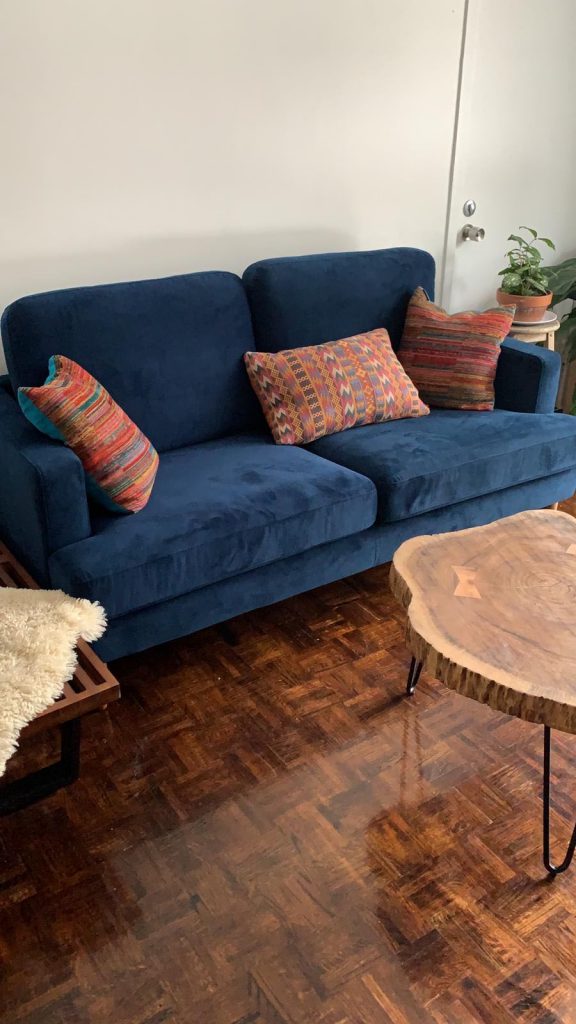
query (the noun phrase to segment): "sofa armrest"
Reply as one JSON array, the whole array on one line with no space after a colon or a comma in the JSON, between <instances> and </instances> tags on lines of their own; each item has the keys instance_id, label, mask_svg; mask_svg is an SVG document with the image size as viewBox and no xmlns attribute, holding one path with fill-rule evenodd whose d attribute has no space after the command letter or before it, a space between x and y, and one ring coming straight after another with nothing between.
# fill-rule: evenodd
<instances>
[{"instance_id":1,"label":"sofa armrest","mask_svg":"<svg viewBox=\"0 0 576 1024\"><path fill-rule=\"evenodd\" d=\"M495 378L496 407L512 411L546 413L554 411L558 390L561 366L561 359L559 353L555 352L511 338L506 338L502 345Z\"/></svg>"},{"instance_id":2,"label":"sofa armrest","mask_svg":"<svg viewBox=\"0 0 576 1024\"><path fill-rule=\"evenodd\" d=\"M49 585L48 558L58 548L90 536L91 530L84 471L79 459L69 448L44 436L26 421L14 397L7 376L0 379L0 537L43 585Z\"/></svg>"}]
</instances>

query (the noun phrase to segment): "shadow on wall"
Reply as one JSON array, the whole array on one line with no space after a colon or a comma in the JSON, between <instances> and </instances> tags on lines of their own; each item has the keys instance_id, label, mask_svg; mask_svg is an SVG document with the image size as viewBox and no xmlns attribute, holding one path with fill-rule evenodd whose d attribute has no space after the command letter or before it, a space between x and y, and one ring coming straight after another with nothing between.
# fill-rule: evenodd
<instances>
[{"instance_id":1,"label":"shadow on wall","mask_svg":"<svg viewBox=\"0 0 576 1024\"><path fill-rule=\"evenodd\" d=\"M329 229L308 228L231 236L218 235L147 238L119 243L117 247L76 253L48 253L17 260L0 260L0 309L22 295L59 288L152 278L205 270L227 270L240 273L252 262L268 257L353 249L355 245L351 235ZM0 372L5 371L5 360L0 352Z\"/></svg>"}]
</instances>

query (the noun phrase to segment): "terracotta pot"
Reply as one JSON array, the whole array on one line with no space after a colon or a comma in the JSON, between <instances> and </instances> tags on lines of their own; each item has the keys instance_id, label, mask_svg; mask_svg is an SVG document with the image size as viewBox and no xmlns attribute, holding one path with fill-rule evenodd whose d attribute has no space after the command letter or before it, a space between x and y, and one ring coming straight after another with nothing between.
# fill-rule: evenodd
<instances>
[{"instance_id":1,"label":"terracotta pot","mask_svg":"<svg viewBox=\"0 0 576 1024\"><path fill-rule=\"evenodd\" d=\"M541 320L552 301L553 293L547 293L542 295L524 296L508 293L499 288L497 291L497 300L500 305L516 305L515 321L537 322Z\"/></svg>"}]
</instances>

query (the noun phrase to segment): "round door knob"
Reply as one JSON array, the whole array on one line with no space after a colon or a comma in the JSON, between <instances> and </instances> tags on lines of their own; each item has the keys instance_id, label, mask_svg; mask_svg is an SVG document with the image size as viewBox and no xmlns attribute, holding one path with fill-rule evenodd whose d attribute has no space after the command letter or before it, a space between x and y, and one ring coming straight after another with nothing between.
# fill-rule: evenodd
<instances>
[{"instance_id":1,"label":"round door knob","mask_svg":"<svg viewBox=\"0 0 576 1024\"><path fill-rule=\"evenodd\" d=\"M485 236L485 228L477 227L471 224L466 224L462 230L462 240L478 241L483 240Z\"/></svg>"}]
</instances>

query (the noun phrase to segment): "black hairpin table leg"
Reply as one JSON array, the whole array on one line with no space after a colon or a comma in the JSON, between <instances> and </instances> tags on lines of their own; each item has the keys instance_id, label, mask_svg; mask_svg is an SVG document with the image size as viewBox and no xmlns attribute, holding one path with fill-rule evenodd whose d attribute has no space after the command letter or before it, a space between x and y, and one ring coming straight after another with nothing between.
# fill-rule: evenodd
<instances>
[{"instance_id":1,"label":"black hairpin table leg","mask_svg":"<svg viewBox=\"0 0 576 1024\"><path fill-rule=\"evenodd\" d=\"M417 661L414 657L412 657L407 681L406 690L407 695L411 697L414 693L422 670L422 662Z\"/></svg>"},{"instance_id":2,"label":"black hairpin table leg","mask_svg":"<svg viewBox=\"0 0 576 1024\"><path fill-rule=\"evenodd\" d=\"M543 776L543 861L546 869L553 877L563 872L570 866L576 847L576 824L573 830L564 860L558 865L552 864L550 858L550 764L551 742L551 730L549 726L544 726L544 753Z\"/></svg>"},{"instance_id":3,"label":"black hairpin table leg","mask_svg":"<svg viewBox=\"0 0 576 1024\"><path fill-rule=\"evenodd\" d=\"M70 784L78 778L80 762L81 719L77 718L60 725L61 741L61 752L59 760L28 775L0 786L0 817L26 807Z\"/></svg>"}]
</instances>

